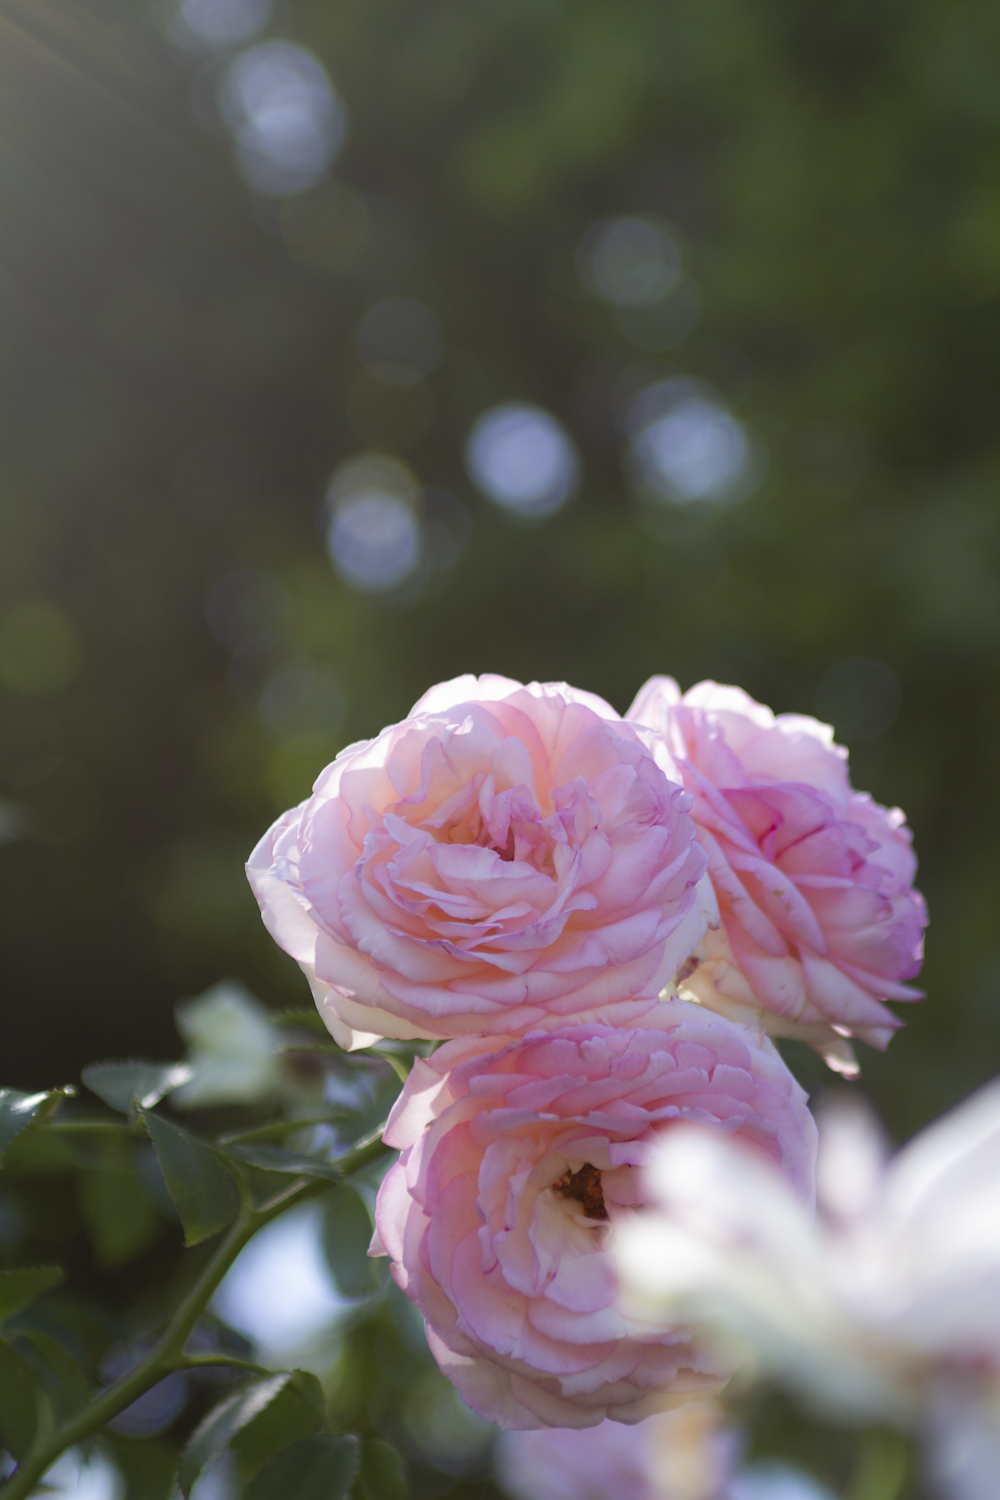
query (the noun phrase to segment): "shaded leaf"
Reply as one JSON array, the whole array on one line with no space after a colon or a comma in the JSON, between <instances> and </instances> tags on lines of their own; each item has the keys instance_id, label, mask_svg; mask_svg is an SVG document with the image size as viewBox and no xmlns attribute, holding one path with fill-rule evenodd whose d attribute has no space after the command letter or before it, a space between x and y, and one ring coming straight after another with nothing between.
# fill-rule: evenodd
<instances>
[{"instance_id":1,"label":"shaded leaf","mask_svg":"<svg viewBox=\"0 0 1000 1500\"><path fill-rule=\"evenodd\" d=\"M44 1293L61 1283L64 1273L60 1268L52 1266L29 1269L0 1271L0 1322L26 1307Z\"/></svg>"},{"instance_id":2,"label":"shaded leaf","mask_svg":"<svg viewBox=\"0 0 1000 1500\"><path fill-rule=\"evenodd\" d=\"M357 1474L359 1461L359 1446L357 1438L352 1436L320 1436L300 1440L283 1449L264 1466L246 1489L245 1500L339 1500L347 1493Z\"/></svg>"},{"instance_id":3,"label":"shaded leaf","mask_svg":"<svg viewBox=\"0 0 1000 1500\"><path fill-rule=\"evenodd\" d=\"M82 1216L90 1238L97 1266L113 1271L134 1259L154 1242L162 1227L162 1221L152 1204L148 1193L126 1159L124 1163L83 1172L78 1179L78 1193Z\"/></svg>"},{"instance_id":4,"label":"shaded leaf","mask_svg":"<svg viewBox=\"0 0 1000 1500\"><path fill-rule=\"evenodd\" d=\"M324 1420L324 1397L322 1387L314 1374L298 1370L265 1409L243 1427L234 1438L231 1446L242 1478L248 1481L273 1456L294 1441L314 1435L322 1427Z\"/></svg>"},{"instance_id":5,"label":"shaded leaf","mask_svg":"<svg viewBox=\"0 0 1000 1500\"><path fill-rule=\"evenodd\" d=\"M353 1500L405 1500L407 1489L405 1467L401 1456L395 1448L382 1440L370 1439L361 1442L359 1471L350 1492Z\"/></svg>"},{"instance_id":6,"label":"shaded leaf","mask_svg":"<svg viewBox=\"0 0 1000 1500\"><path fill-rule=\"evenodd\" d=\"M373 1231L373 1224L367 1207L356 1191L343 1181L332 1188L326 1199L323 1235L323 1246L328 1264L339 1289L345 1296L358 1297L374 1290L381 1280L378 1269L367 1254Z\"/></svg>"},{"instance_id":7,"label":"shaded leaf","mask_svg":"<svg viewBox=\"0 0 1000 1500\"><path fill-rule=\"evenodd\" d=\"M272 1376L253 1381L215 1407L196 1429L181 1456L178 1472L178 1482L184 1496L188 1496L199 1473L225 1450L233 1436L262 1412L292 1380L291 1372L281 1372Z\"/></svg>"},{"instance_id":8,"label":"shaded leaf","mask_svg":"<svg viewBox=\"0 0 1000 1500\"><path fill-rule=\"evenodd\" d=\"M124 1481L124 1493L120 1500L168 1500L174 1490L175 1466L175 1449L169 1441L150 1437L138 1441L109 1432L105 1434L105 1441L109 1444L116 1466Z\"/></svg>"},{"instance_id":9,"label":"shaded leaf","mask_svg":"<svg viewBox=\"0 0 1000 1500\"><path fill-rule=\"evenodd\" d=\"M235 1183L210 1148L194 1135L160 1116L140 1109L139 1113L149 1133L170 1194L177 1208L185 1233L185 1245L191 1246L218 1232L233 1220L238 1207L238 1196Z\"/></svg>"},{"instance_id":10,"label":"shaded leaf","mask_svg":"<svg viewBox=\"0 0 1000 1500\"><path fill-rule=\"evenodd\" d=\"M90 1392L86 1378L76 1359L60 1341L45 1332L19 1332L11 1341L17 1352L32 1371L39 1386L47 1392L57 1416L64 1421L86 1405Z\"/></svg>"},{"instance_id":11,"label":"shaded leaf","mask_svg":"<svg viewBox=\"0 0 1000 1500\"><path fill-rule=\"evenodd\" d=\"M67 1090L50 1090L29 1095L6 1087L0 1090L0 1160L8 1144L35 1118L46 1113L61 1099L67 1096Z\"/></svg>"},{"instance_id":12,"label":"shaded leaf","mask_svg":"<svg viewBox=\"0 0 1000 1500\"><path fill-rule=\"evenodd\" d=\"M186 1064L165 1064L131 1059L91 1064L83 1069L81 1076L85 1085L111 1108L123 1113L132 1113L138 1108L151 1108L172 1090L189 1081L193 1072Z\"/></svg>"},{"instance_id":13,"label":"shaded leaf","mask_svg":"<svg viewBox=\"0 0 1000 1500\"><path fill-rule=\"evenodd\" d=\"M342 1055L342 1050L333 1041L305 1041L291 1043L281 1046L278 1050L279 1054L298 1053L319 1053L323 1054L334 1053Z\"/></svg>"},{"instance_id":14,"label":"shaded leaf","mask_svg":"<svg viewBox=\"0 0 1000 1500\"><path fill-rule=\"evenodd\" d=\"M0 1445L18 1460L22 1459L31 1446L38 1420L38 1392L30 1370L21 1357L9 1343L0 1338Z\"/></svg>"},{"instance_id":15,"label":"shaded leaf","mask_svg":"<svg viewBox=\"0 0 1000 1500\"><path fill-rule=\"evenodd\" d=\"M258 1142L243 1142L229 1145L224 1148L227 1154L265 1171L298 1176L320 1177L335 1181L342 1180L342 1172L337 1166L323 1159Z\"/></svg>"},{"instance_id":16,"label":"shaded leaf","mask_svg":"<svg viewBox=\"0 0 1000 1500\"><path fill-rule=\"evenodd\" d=\"M273 1024L282 1027L306 1029L317 1032L329 1038L329 1033L317 1009L291 1009L277 1014L273 1019Z\"/></svg>"}]
</instances>

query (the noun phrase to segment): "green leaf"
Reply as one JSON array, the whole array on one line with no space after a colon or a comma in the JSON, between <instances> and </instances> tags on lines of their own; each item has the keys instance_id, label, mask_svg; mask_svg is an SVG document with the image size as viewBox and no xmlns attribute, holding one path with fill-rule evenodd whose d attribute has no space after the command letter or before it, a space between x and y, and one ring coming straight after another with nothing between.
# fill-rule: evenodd
<instances>
[{"instance_id":1,"label":"green leaf","mask_svg":"<svg viewBox=\"0 0 1000 1500\"><path fill-rule=\"evenodd\" d=\"M266 1171L299 1176L327 1178L332 1181L341 1181L342 1173L338 1167L323 1159L258 1142L239 1142L224 1147L226 1153L242 1162Z\"/></svg>"},{"instance_id":2,"label":"green leaf","mask_svg":"<svg viewBox=\"0 0 1000 1500\"><path fill-rule=\"evenodd\" d=\"M200 1472L225 1450L233 1436L262 1412L292 1380L291 1372L281 1372L272 1376L253 1381L217 1405L196 1429L181 1456L178 1473L178 1482L184 1496L188 1496Z\"/></svg>"},{"instance_id":3,"label":"green leaf","mask_svg":"<svg viewBox=\"0 0 1000 1500\"><path fill-rule=\"evenodd\" d=\"M292 1009L277 1014L273 1019L273 1024L282 1027L299 1028L318 1032L329 1037L329 1033L317 1009Z\"/></svg>"},{"instance_id":4,"label":"green leaf","mask_svg":"<svg viewBox=\"0 0 1000 1500\"><path fill-rule=\"evenodd\" d=\"M12 1340L13 1346L32 1371L39 1386L47 1392L57 1416L65 1421L86 1405L90 1395L86 1379L76 1359L62 1343L46 1332L19 1332Z\"/></svg>"},{"instance_id":5,"label":"green leaf","mask_svg":"<svg viewBox=\"0 0 1000 1500\"><path fill-rule=\"evenodd\" d=\"M126 1168L106 1167L82 1173L78 1179L78 1193L81 1211L92 1245L96 1264L102 1269L114 1270L131 1262L156 1240L164 1224L150 1201L148 1194L134 1173Z\"/></svg>"},{"instance_id":6,"label":"green leaf","mask_svg":"<svg viewBox=\"0 0 1000 1500\"><path fill-rule=\"evenodd\" d=\"M56 1102L67 1095L67 1090L50 1090L34 1094L27 1094L8 1088L0 1089L0 1160L8 1144L35 1118L51 1109Z\"/></svg>"},{"instance_id":7,"label":"green leaf","mask_svg":"<svg viewBox=\"0 0 1000 1500\"><path fill-rule=\"evenodd\" d=\"M237 1433L231 1444L241 1477L246 1481L252 1478L263 1465L282 1449L297 1440L315 1435L324 1424L324 1394L318 1379L311 1373L298 1370L264 1410Z\"/></svg>"},{"instance_id":8,"label":"green leaf","mask_svg":"<svg viewBox=\"0 0 1000 1500\"><path fill-rule=\"evenodd\" d=\"M245 1491L245 1500L343 1500L356 1476L359 1462L359 1441L353 1436L319 1436L300 1440L283 1449L264 1466Z\"/></svg>"},{"instance_id":9,"label":"green leaf","mask_svg":"<svg viewBox=\"0 0 1000 1500\"><path fill-rule=\"evenodd\" d=\"M0 1271L0 1322L20 1311L63 1280L63 1272L58 1266L30 1269Z\"/></svg>"},{"instance_id":10,"label":"green leaf","mask_svg":"<svg viewBox=\"0 0 1000 1500\"><path fill-rule=\"evenodd\" d=\"M30 1448L38 1422L38 1391L29 1368L11 1345L0 1338L0 1445L20 1461Z\"/></svg>"},{"instance_id":11,"label":"green leaf","mask_svg":"<svg viewBox=\"0 0 1000 1500\"><path fill-rule=\"evenodd\" d=\"M114 1110L128 1114L138 1109L151 1108L171 1091L189 1080L193 1072L186 1064L164 1064L132 1059L99 1063L86 1066L81 1075L86 1086Z\"/></svg>"},{"instance_id":12,"label":"green leaf","mask_svg":"<svg viewBox=\"0 0 1000 1500\"><path fill-rule=\"evenodd\" d=\"M175 1492L174 1481L176 1454L172 1443L167 1440L152 1438L138 1440L106 1431L103 1436L111 1450L115 1465L124 1480L124 1494L121 1500L167 1500Z\"/></svg>"},{"instance_id":13,"label":"green leaf","mask_svg":"<svg viewBox=\"0 0 1000 1500\"><path fill-rule=\"evenodd\" d=\"M373 1226L367 1207L355 1190L344 1182L332 1188L326 1199L323 1240L326 1258L339 1290L347 1297L358 1297L373 1291L381 1280L378 1270L367 1252L372 1238Z\"/></svg>"},{"instance_id":14,"label":"green leaf","mask_svg":"<svg viewBox=\"0 0 1000 1500\"><path fill-rule=\"evenodd\" d=\"M370 1439L361 1442L359 1471L350 1492L353 1500L405 1500L407 1489L405 1467L401 1456L395 1448L382 1440Z\"/></svg>"},{"instance_id":15,"label":"green leaf","mask_svg":"<svg viewBox=\"0 0 1000 1500\"><path fill-rule=\"evenodd\" d=\"M238 1194L233 1180L209 1147L193 1134L159 1116L140 1108L139 1113L150 1136L168 1188L184 1227L186 1246L192 1246L218 1232L232 1221L238 1208Z\"/></svg>"},{"instance_id":16,"label":"green leaf","mask_svg":"<svg viewBox=\"0 0 1000 1500\"><path fill-rule=\"evenodd\" d=\"M178 1478L182 1493L187 1496L199 1473L231 1444L242 1476L246 1479L282 1448L299 1439L314 1434L324 1421L324 1393L315 1375L297 1369L253 1381L215 1407L194 1433L181 1457Z\"/></svg>"}]
</instances>

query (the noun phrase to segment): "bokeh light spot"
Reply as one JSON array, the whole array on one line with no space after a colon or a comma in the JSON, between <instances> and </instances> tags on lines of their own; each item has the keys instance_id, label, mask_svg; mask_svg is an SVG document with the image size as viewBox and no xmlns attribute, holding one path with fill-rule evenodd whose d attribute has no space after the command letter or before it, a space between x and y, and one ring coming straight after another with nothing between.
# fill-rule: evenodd
<instances>
[{"instance_id":1,"label":"bokeh light spot","mask_svg":"<svg viewBox=\"0 0 1000 1500\"><path fill-rule=\"evenodd\" d=\"M214 1295L213 1306L223 1319L265 1351L279 1354L312 1340L319 1329L333 1320L344 1304L337 1293L322 1250L322 1212L313 1205L291 1211L260 1231L241 1253Z\"/></svg>"},{"instance_id":2,"label":"bokeh light spot","mask_svg":"<svg viewBox=\"0 0 1000 1500\"><path fill-rule=\"evenodd\" d=\"M372 375L391 384L409 385L420 381L437 366L444 352L444 334L439 320L430 308L415 299L394 296L378 304L364 316L358 335L358 346L363 364Z\"/></svg>"},{"instance_id":3,"label":"bokeh light spot","mask_svg":"<svg viewBox=\"0 0 1000 1500\"><path fill-rule=\"evenodd\" d=\"M220 109L235 138L241 168L250 185L264 195L279 197L301 192L317 183L342 147L346 125L346 112L321 62L313 53L289 41L262 42L239 55L226 70L219 93Z\"/></svg>"},{"instance_id":4,"label":"bokeh light spot","mask_svg":"<svg viewBox=\"0 0 1000 1500\"><path fill-rule=\"evenodd\" d=\"M562 426L545 410L529 404L510 403L489 410L475 423L466 448L466 463L471 479L483 493L504 507L524 516L545 517L559 509L574 491L578 483L580 466L576 448Z\"/></svg>"},{"instance_id":5,"label":"bokeh light spot","mask_svg":"<svg viewBox=\"0 0 1000 1500\"><path fill-rule=\"evenodd\" d=\"M380 455L365 455L342 466L334 475L328 494L330 518L327 534L328 549L339 576L352 587L362 591L375 592L394 588L416 569L420 559L421 533L414 507L419 489L410 471L397 461Z\"/></svg>"},{"instance_id":6,"label":"bokeh light spot","mask_svg":"<svg viewBox=\"0 0 1000 1500\"><path fill-rule=\"evenodd\" d=\"M673 379L648 387L636 398L629 415L632 464L641 485L655 496L681 505L695 500L732 501L745 498L755 486L759 475L745 427L722 404L688 380Z\"/></svg>"},{"instance_id":7,"label":"bokeh light spot","mask_svg":"<svg viewBox=\"0 0 1000 1500\"><path fill-rule=\"evenodd\" d=\"M242 45L257 35L270 18L273 0L182 0L170 27L171 38L182 47L221 50Z\"/></svg>"},{"instance_id":8,"label":"bokeh light spot","mask_svg":"<svg viewBox=\"0 0 1000 1500\"><path fill-rule=\"evenodd\" d=\"M98 1451L92 1451L86 1458L80 1449L71 1449L62 1455L55 1465L46 1472L43 1492L54 1500L70 1500L120 1500L125 1492L125 1481L107 1457Z\"/></svg>"},{"instance_id":9,"label":"bokeh light spot","mask_svg":"<svg viewBox=\"0 0 1000 1500\"><path fill-rule=\"evenodd\" d=\"M598 222L587 231L579 247L578 258L584 277L603 298L619 307L650 307L668 296L678 281L681 257L677 244L666 230L642 218L625 216Z\"/></svg>"}]
</instances>

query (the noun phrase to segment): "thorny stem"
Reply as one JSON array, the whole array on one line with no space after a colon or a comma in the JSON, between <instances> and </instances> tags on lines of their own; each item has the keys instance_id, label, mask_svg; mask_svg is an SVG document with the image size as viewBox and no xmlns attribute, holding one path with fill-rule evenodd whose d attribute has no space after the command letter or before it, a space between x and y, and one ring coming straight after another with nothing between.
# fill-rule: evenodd
<instances>
[{"instance_id":1,"label":"thorny stem","mask_svg":"<svg viewBox=\"0 0 1000 1500\"><path fill-rule=\"evenodd\" d=\"M254 1209L245 1199L240 1211L190 1292L179 1305L163 1334L146 1357L75 1416L55 1429L42 1418L34 1444L14 1473L0 1488L0 1500L27 1500L50 1467L62 1453L100 1429L173 1370L223 1364L260 1372L261 1367L225 1356L187 1356L183 1349L204 1309L241 1250L259 1229L294 1205L328 1190L332 1184L329 1178L302 1180L265 1209ZM382 1126L344 1153L335 1163L346 1177L362 1169L388 1150L381 1142Z\"/></svg>"}]
</instances>

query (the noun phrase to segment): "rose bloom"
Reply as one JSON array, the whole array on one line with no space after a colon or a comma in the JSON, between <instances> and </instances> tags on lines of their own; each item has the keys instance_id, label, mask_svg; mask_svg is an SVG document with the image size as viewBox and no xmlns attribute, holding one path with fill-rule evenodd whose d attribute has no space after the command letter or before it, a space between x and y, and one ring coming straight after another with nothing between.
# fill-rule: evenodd
<instances>
[{"instance_id":1,"label":"rose bloom","mask_svg":"<svg viewBox=\"0 0 1000 1500\"><path fill-rule=\"evenodd\" d=\"M765 1025L772 1034L801 1037L823 1051L830 1065L850 1074L858 1072L847 1037L856 1036L882 1049L900 1023L882 1001L919 999L921 993L901 983L919 972L926 913L921 895L912 888L916 864L902 811L885 809L849 785L846 750L832 743L832 729L806 716L774 714L737 688L703 681L682 696L672 678L652 678L637 696L628 717L659 732L668 754L662 762L695 797L692 809L720 908L721 924L706 936L704 962L683 982L700 1001L736 1019Z\"/></svg>"},{"instance_id":2,"label":"rose bloom","mask_svg":"<svg viewBox=\"0 0 1000 1500\"><path fill-rule=\"evenodd\" d=\"M802 1092L764 1034L739 1026L688 1002L673 1000L655 1005L641 1029L577 1026L518 1038L468 1037L449 1042L426 1061L418 1059L390 1118L384 1140L404 1153L385 1178L378 1196L372 1254L388 1253L397 1284L422 1312L433 1355L470 1407L507 1428L588 1427L608 1417L628 1423L723 1385L731 1364L686 1327L639 1329L618 1310L614 1236L647 1200L640 1173L661 1135L681 1120L716 1126L777 1164L806 1199L812 1190L815 1129Z\"/></svg>"},{"instance_id":3,"label":"rose bloom","mask_svg":"<svg viewBox=\"0 0 1000 1500\"><path fill-rule=\"evenodd\" d=\"M503 677L465 677L437 686L421 699L404 722L344 751L318 778L312 797L279 819L251 855L248 873L270 932L308 975L318 1006L336 1040L346 1047L367 1045L379 1037L446 1037L471 1032L515 1032L586 1016L628 1023L651 1006L699 941L706 925L695 887L706 866L688 811L691 797L666 777L642 741L654 737L622 721L603 700L560 684L522 686Z\"/></svg>"}]
</instances>

